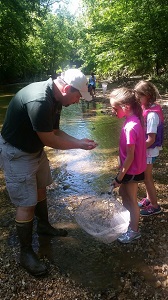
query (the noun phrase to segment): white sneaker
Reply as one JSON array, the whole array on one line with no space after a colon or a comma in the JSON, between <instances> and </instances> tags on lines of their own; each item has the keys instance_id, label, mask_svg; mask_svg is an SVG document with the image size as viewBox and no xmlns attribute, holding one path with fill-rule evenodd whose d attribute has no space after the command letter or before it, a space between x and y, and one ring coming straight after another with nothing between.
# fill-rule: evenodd
<instances>
[{"instance_id":1,"label":"white sneaker","mask_svg":"<svg viewBox=\"0 0 168 300\"><path fill-rule=\"evenodd\" d=\"M133 240L138 239L142 236L141 235L139 231L138 232L134 231L129 227L126 233L123 233L117 240L122 243L131 243Z\"/></svg>"}]
</instances>

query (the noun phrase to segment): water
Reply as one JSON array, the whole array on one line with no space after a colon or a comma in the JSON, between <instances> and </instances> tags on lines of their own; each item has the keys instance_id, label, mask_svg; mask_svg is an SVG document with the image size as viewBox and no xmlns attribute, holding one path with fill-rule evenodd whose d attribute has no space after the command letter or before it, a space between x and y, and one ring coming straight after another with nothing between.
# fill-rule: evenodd
<instances>
[{"instance_id":1,"label":"water","mask_svg":"<svg viewBox=\"0 0 168 300\"><path fill-rule=\"evenodd\" d=\"M87 151L79 149L78 150L58 151L53 150L51 157L53 163L61 160L63 167L61 172L66 172L67 176L63 176L61 185L69 186L68 193L82 193L86 191L99 193L105 189L111 180L112 176L116 171L116 155L118 147L119 125L118 120L104 114L105 109L101 104L89 103L83 103L80 105L74 105L63 109L61 124L61 129L73 136L80 139L85 138L89 138L94 140L98 143L98 147L91 151Z\"/></svg>"},{"instance_id":2,"label":"water","mask_svg":"<svg viewBox=\"0 0 168 300\"><path fill-rule=\"evenodd\" d=\"M70 277L79 283L96 289L104 289L111 287L120 286L121 278L131 270L152 284L154 280L153 276L141 258L136 255L136 250L132 251L124 246L119 246L116 241L110 245L106 245L96 240L80 229L74 218L74 214L75 210L84 199L93 195L105 195L109 189L112 178L116 175L117 171L118 139L121 126L121 122L107 113L109 106L101 101L88 103L83 101L77 105L73 105L63 109L61 121L61 129L73 136L77 138L90 138L94 140L98 143L98 147L91 151L87 151L78 149L65 151L50 149L46 149L50 162L53 178L53 184L49 187L48 192L49 213L50 221L54 226L67 228L68 232L68 237L64 238L50 238L34 236L34 246L41 256L45 256L52 262L57 265L61 272ZM12 95L12 92L5 94L1 92L0 99L0 125L2 125L5 112ZM3 206L1 206L0 215L4 223L2 224L10 225L9 216L14 214L13 208L3 202ZM13 228L6 237L11 247L18 247L18 242Z\"/></svg>"}]
</instances>

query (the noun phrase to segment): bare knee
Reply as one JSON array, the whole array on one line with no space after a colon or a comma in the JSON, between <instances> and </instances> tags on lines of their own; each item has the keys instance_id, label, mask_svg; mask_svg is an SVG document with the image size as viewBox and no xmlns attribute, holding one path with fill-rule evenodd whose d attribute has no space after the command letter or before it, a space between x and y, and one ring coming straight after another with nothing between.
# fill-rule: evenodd
<instances>
[{"instance_id":1,"label":"bare knee","mask_svg":"<svg viewBox=\"0 0 168 300\"><path fill-rule=\"evenodd\" d=\"M34 216L34 212L35 206L31 206L29 207L17 207L16 212L16 220L22 222L23 220L23 222L32 220Z\"/></svg>"}]
</instances>

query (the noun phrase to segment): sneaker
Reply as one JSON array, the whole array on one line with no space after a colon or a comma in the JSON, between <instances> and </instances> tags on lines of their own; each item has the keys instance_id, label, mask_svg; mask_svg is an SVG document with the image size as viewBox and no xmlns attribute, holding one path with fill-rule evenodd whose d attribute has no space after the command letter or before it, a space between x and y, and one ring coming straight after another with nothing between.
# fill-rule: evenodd
<instances>
[{"instance_id":1,"label":"sneaker","mask_svg":"<svg viewBox=\"0 0 168 300\"><path fill-rule=\"evenodd\" d=\"M133 231L130 227L129 227L126 233L123 233L117 240L122 243L131 243L133 240L138 239L142 236L141 235L140 232Z\"/></svg>"},{"instance_id":2,"label":"sneaker","mask_svg":"<svg viewBox=\"0 0 168 300\"><path fill-rule=\"evenodd\" d=\"M160 206L157 207L159 208L154 208L151 204L146 207L144 208L146 209L141 210L140 213L141 216L148 216L158 214L162 212L160 211L162 211Z\"/></svg>"},{"instance_id":3,"label":"sneaker","mask_svg":"<svg viewBox=\"0 0 168 300\"><path fill-rule=\"evenodd\" d=\"M141 208L144 208L150 204L150 202L147 198L143 198L142 200L138 202L138 206Z\"/></svg>"}]
</instances>

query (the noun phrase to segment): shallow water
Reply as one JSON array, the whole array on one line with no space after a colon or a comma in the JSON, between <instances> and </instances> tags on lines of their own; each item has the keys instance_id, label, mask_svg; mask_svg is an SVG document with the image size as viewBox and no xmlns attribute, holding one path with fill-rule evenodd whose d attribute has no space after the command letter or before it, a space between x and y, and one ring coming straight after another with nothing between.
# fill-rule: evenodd
<instances>
[{"instance_id":1,"label":"shallow water","mask_svg":"<svg viewBox=\"0 0 168 300\"><path fill-rule=\"evenodd\" d=\"M50 159L52 163L53 174L55 169L55 163L61 162L61 169L59 175L61 178L61 185L64 185L68 188L63 191L69 194L89 192L89 193L94 192L98 193L104 190L111 179L114 172L116 172L116 155L118 147L119 125L118 120L109 116L104 114L107 108L100 104L96 104L91 102L92 103L82 103L82 105L76 105L64 108L62 116L61 127L67 133L80 139L85 138L89 138L94 140L98 143L98 147L91 151L87 151L79 149L64 151L50 150Z\"/></svg>"},{"instance_id":2,"label":"shallow water","mask_svg":"<svg viewBox=\"0 0 168 300\"><path fill-rule=\"evenodd\" d=\"M95 289L104 289L111 287L119 286L124 275L132 270L136 275L144 277L151 285L154 281L153 276L143 261L141 257L137 257L136 252L129 251L129 247L122 245L119 249L117 241L109 245L104 244L96 240L81 229L74 218L75 210L85 198L97 195L105 195L110 188L110 184L117 171L118 142L121 123L122 122L106 113L109 111L109 105L102 102L94 102L88 103L83 101L77 105L73 105L63 109L61 121L61 129L73 136L77 138L90 138L94 140L98 143L98 147L91 151L87 151L78 149L63 151L46 148L50 162L53 178L53 183L48 189L49 216L51 222L54 226L63 227L68 230L68 237L64 238L51 238L34 236L34 247L42 257L46 256L51 261L58 266L59 270L77 282ZM0 122L2 124L7 106L12 94L0 97ZM12 247L18 247L18 242L15 234L12 230L8 237L9 243ZM9 216L11 207L7 205L5 214Z\"/></svg>"}]
</instances>

